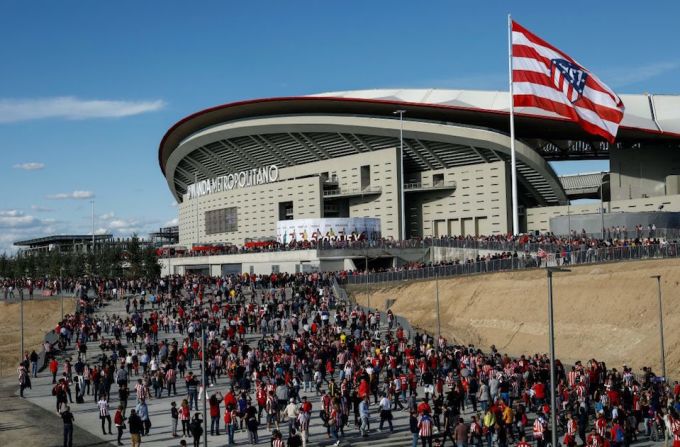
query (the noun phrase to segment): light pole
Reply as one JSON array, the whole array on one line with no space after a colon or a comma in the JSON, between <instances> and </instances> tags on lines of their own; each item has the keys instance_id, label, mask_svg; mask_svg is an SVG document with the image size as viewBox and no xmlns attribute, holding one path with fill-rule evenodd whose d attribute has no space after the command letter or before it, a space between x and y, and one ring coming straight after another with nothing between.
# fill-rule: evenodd
<instances>
[{"instance_id":1,"label":"light pole","mask_svg":"<svg viewBox=\"0 0 680 447\"><path fill-rule=\"evenodd\" d=\"M207 418L206 420L207 412L207 388L208 386L206 378L207 378L205 370L205 328L206 322L201 319L201 369L203 388L203 396L201 396L203 402L202 417L203 415L204 432L203 441L204 447L207 447Z\"/></svg>"},{"instance_id":2,"label":"light pole","mask_svg":"<svg viewBox=\"0 0 680 447\"><path fill-rule=\"evenodd\" d=\"M438 270L435 275L436 297L436 301L437 323L437 328L438 338L437 343L439 343L439 337L441 337L440 311L439 291L439 287L438 282L439 275Z\"/></svg>"},{"instance_id":3,"label":"light pole","mask_svg":"<svg viewBox=\"0 0 680 447\"><path fill-rule=\"evenodd\" d=\"M24 306L23 293L20 293L20 334L21 332L20 341L20 361L23 361L24 357ZM25 269L25 277L29 276L28 275L28 269Z\"/></svg>"},{"instance_id":4,"label":"light pole","mask_svg":"<svg viewBox=\"0 0 680 447\"><path fill-rule=\"evenodd\" d=\"M400 164L401 185L399 185L400 191L401 213L401 241L406 240L406 224L405 193L404 186L405 188L404 157L403 125L403 116L406 111L401 109L393 112L395 115L399 115L400 123L400 158L399 156Z\"/></svg>"},{"instance_id":5,"label":"light pole","mask_svg":"<svg viewBox=\"0 0 680 447\"><path fill-rule=\"evenodd\" d=\"M196 205L195 209L196 213L196 243L198 246L199 242L199 225L198 218L199 214L198 203L198 194L194 194L193 200L195 200ZM195 179L194 186L196 192L198 189L198 179L197 172L195 172Z\"/></svg>"},{"instance_id":6,"label":"light pole","mask_svg":"<svg viewBox=\"0 0 680 447\"><path fill-rule=\"evenodd\" d=\"M95 201L91 199L91 214L92 234L92 252L94 256L95 250L95 220L94 215L95 217L94 210L94 205Z\"/></svg>"},{"instance_id":7,"label":"light pole","mask_svg":"<svg viewBox=\"0 0 680 447\"><path fill-rule=\"evenodd\" d=\"M664 336L663 313L662 303L661 284L661 275L654 275L650 277L657 279L658 301L659 319L660 341L661 360L662 374L665 379L666 377L665 351L664 342Z\"/></svg>"},{"instance_id":8,"label":"light pole","mask_svg":"<svg viewBox=\"0 0 680 447\"><path fill-rule=\"evenodd\" d=\"M604 182L604 177L605 173L601 171L600 199L600 211L601 221L602 239L605 239L605 233L604 212L603 198Z\"/></svg>"},{"instance_id":9,"label":"light pole","mask_svg":"<svg viewBox=\"0 0 680 447\"><path fill-rule=\"evenodd\" d=\"M366 277L365 284L367 299L367 306L370 312L370 302L369 281L369 276L368 261L368 257L366 254L365 259L365 275Z\"/></svg>"},{"instance_id":10,"label":"light pole","mask_svg":"<svg viewBox=\"0 0 680 447\"><path fill-rule=\"evenodd\" d=\"M553 273L560 272L569 272L572 270L555 267L547 267L548 297L549 341L550 371L550 401L552 446L557 446L556 400L555 395L556 384L555 371L555 358L554 335L553 291L552 280Z\"/></svg>"},{"instance_id":11,"label":"light pole","mask_svg":"<svg viewBox=\"0 0 680 447\"><path fill-rule=\"evenodd\" d=\"M63 283L63 267L60 267L60 273L59 288L59 292L61 296L60 298L61 302L61 319L63 322L64 316L64 304Z\"/></svg>"}]
</instances>

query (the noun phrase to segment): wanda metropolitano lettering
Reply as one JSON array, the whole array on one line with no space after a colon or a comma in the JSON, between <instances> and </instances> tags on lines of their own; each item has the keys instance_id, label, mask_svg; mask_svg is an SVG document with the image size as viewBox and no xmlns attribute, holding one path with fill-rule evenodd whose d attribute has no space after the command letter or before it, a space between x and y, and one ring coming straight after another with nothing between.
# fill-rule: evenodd
<instances>
[{"instance_id":1,"label":"wanda metropolitano lettering","mask_svg":"<svg viewBox=\"0 0 680 447\"><path fill-rule=\"evenodd\" d=\"M266 166L238 172L216 177L211 179L203 180L188 186L187 191L188 199L192 199L209 194L232 190L234 189L255 186L265 184L277 181L279 176L279 168L275 165Z\"/></svg>"}]
</instances>

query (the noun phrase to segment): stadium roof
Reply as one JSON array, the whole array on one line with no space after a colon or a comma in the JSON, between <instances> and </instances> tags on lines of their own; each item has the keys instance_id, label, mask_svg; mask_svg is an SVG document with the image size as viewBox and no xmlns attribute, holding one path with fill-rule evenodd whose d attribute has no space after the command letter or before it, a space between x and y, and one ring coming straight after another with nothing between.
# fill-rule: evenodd
<instances>
[{"instance_id":1,"label":"stadium roof","mask_svg":"<svg viewBox=\"0 0 680 447\"><path fill-rule=\"evenodd\" d=\"M43 246L51 244L55 244L88 242L92 240L92 234L88 235L55 235L14 242L14 246ZM113 238L113 234L99 234L94 236L96 241L105 241Z\"/></svg>"},{"instance_id":2,"label":"stadium roof","mask_svg":"<svg viewBox=\"0 0 680 447\"><path fill-rule=\"evenodd\" d=\"M336 92L308 96L259 99L222 105L198 112L179 121L164 135L159 148L159 162L173 195L179 201L196 174L201 179L270 164L286 167L398 145L398 122L393 114L396 109L404 109L405 168L410 171L437 169L508 159L508 92L423 89L395 89ZM540 109L518 108L516 112L516 134L521 143L518 168L526 192L540 204L565 203L566 196L560 182L546 161L569 159L599 159L608 157L609 144L582 131L579 126ZM617 139L617 145L629 147L641 144L664 144L676 147L680 144L680 96L656 95L621 95L627 109Z\"/></svg>"},{"instance_id":3,"label":"stadium roof","mask_svg":"<svg viewBox=\"0 0 680 447\"><path fill-rule=\"evenodd\" d=\"M308 96L256 99L220 105L197 112L184 118L171 127L164 136L159 147L159 164L165 174L165 164L170 153L184 139L201 129L227 121L252 117L296 113L360 113L386 115L391 116L396 106L407 109L407 119L429 119L490 127L508 132L509 92L499 91L450 90L436 89L373 89L324 93ZM677 141L680 137L680 95L621 94L626 109L618 140L648 138ZM543 137L573 140L578 139L593 140L591 136L585 133L576 125L549 112L533 108L517 108L516 130L518 137L538 138ZM545 127L546 120L551 121L551 126Z\"/></svg>"}]
</instances>

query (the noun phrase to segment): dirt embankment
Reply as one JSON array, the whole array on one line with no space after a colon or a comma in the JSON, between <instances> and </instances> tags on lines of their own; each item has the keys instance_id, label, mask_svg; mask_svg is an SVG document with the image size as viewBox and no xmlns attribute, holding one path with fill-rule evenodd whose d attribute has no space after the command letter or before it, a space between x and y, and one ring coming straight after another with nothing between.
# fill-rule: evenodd
<instances>
[{"instance_id":1,"label":"dirt embankment","mask_svg":"<svg viewBox=\"0 0 680 447\"><path fill-rule=\"evenodd\" d=\"M54 329L60 317L61 311L61 305L59 297L50 299L24 300L24 350L30 352L34 349L39 353L46 332ZM20 358L20 303L7 303L3 302L0 306L0 375L4 376L15 374ZM64 299L64 313L73 313L75 308L75 299Z\"/></svg>"},{"instance_id":2,"label":"dirt embankment","mask_svg":"<svg viewBox=\"0 0 680 447\"><path fill-rule=\"evenodd\" d=\"M625 363L638 369L648 365L660 373L660 354L657 282L650 275L662 275L662 286L667 374L675 379L680 376L680 260L673 259L572 267L571 273L556 273L553 278L556 356L566 361L596 359L606 361L609 367L619 367ZM442 334L450 340L466 344L470 343L486 349L493 344L501 351L516 355L548 351L547 327L547 282L545 270L535 270L439 280L439 291ZM390 309L409 320L414 326L435 334L437 330L435 281L420 281L370 289L370 305L384 310L387 300L395 300ZM359 304L367 305L366 287L357 286L351 290Z\"/></svg>"}]
</instances>

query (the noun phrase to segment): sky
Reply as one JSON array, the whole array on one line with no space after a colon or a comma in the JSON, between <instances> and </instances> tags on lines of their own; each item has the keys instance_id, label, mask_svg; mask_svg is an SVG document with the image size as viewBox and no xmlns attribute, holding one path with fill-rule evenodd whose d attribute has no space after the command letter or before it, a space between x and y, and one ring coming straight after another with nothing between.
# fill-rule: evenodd
<instances>
[{"instance_id":1,"label":"sky","mask_svg":"<svg viewBox=\"0 0 680 447\"><path fill-rule=\"evenodd\" d=\"M15 240L54 234L91 233L91 208L94 200L95 232L112 232L115 236L146 235L149 231L177 222L177 207L158 165L158 145L165 132L178 120L201 109L238 100L370 88L450 88L507 90L507 14L579 61L619 93L657 93L680 94L680 2L605 1L573 6L558 2L378 1L167 1L65 2L4 0L0 17L0 152L0 252L13 252ZM606 162L555 164L558 174L607 170Z\"/></svg>"}]
</instances>

